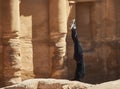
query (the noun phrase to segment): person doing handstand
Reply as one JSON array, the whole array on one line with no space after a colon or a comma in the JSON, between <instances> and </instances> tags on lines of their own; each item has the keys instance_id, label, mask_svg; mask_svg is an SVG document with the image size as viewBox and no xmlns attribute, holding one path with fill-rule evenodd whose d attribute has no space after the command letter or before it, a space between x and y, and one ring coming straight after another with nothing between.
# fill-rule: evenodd
<instances>
[{"instance_id":1,"label":"person doing handstand","mask_svg":"<svg viewBox=\"0 0 120 89\"><path fill-rule=\"evenodd\" d=\"M83 53L82 46L81 48L80 41L78 39L76 28L76 26L75 19L74 19L71 26L71 34L74 45L74 58L76 62L76 68L74 80L81 81L82 81L83 77L84 79L85 71L84 64Z\"/></svg>"}]
</instances>

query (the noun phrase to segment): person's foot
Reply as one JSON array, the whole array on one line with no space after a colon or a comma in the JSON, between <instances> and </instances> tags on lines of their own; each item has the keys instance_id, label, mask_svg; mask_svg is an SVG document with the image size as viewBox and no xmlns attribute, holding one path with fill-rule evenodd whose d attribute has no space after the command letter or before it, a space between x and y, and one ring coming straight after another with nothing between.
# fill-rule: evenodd
<instances>
[{"instance_id":1,"label":"person's foot","mask_svg":"<svg viewBox=\"0 0 120 89\"><path fill-rule=\"evenodd\" d=\"M75 78L70 81L77 81L82 82L82 80L81 79L77 79Z\"/></svg>"},{"instance_id":2,"label":"person's foot","mask_svg":"<svg viewBox=\"0 0 120 89\"><path fill-rule=\"evenodd\" d=\"M75 20L74 18L71 25L71 30L73 30L74 29L75 31L76 27Z\"/></svg>"}]
</instances>

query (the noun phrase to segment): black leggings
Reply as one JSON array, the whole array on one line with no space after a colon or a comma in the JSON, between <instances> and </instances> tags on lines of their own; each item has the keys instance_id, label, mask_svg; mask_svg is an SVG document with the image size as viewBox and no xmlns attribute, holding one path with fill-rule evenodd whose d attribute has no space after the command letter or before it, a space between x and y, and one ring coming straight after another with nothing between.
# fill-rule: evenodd
<instances>
[{"instance_id":1,"label":"black leggings","mask_svg":"<svg viewBox=\"0 0 120 89\"><path fill-rule=\"evenodd\" d=\"M74 44L74 58L76 61L76 65L75 78L73 79L80 81L83 79L85 70L84 68L84 64L83 53L82 48L78 39L76 29L72 29L71 32L72 30L72 37Z\"/></svg>"}]
</instances>

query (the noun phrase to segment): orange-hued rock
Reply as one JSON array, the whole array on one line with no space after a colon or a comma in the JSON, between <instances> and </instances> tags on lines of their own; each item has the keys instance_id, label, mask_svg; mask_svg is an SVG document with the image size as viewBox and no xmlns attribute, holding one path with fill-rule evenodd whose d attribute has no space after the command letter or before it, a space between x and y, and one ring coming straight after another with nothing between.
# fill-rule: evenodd
<instances>
[{"instance_id":1,"label":"orange-hued rock","mask_svg":"<svg viewBox=\"0 0 120 89\"><path fill-rule=\"evenodd\" d=\"M3 55L2 60L3 58L2 62L3 61L2 63L3 67L2 72L5 85L9 85L18 83L22 81L21 74L22 63L21 62L21 53L20 38L19 40L20 36L20 21L19 2L20 4L19 0L11 0L7 1L6 0L2 1L1 7L2 11L1 15L2 23L2 44L3 48L2 53Z\"/></svg>"},{"instance_id":2,"label":"orange-hued rock","mask_svg":"<svg viewBox=\"0 0 120 89\"><path fill-rule=\"evenodd\" d=\"M75 74L76 63L73 57L74 51L74 45L71 36L71 32L70 27L72 19L76 19L77 30L79 39L83 48L84 57L85 63L85 78L82 80L88 83L99 83L119 79L120 77L120 35L120 0L0 0L0 86L15 84L27 79L36 78L50 78L69 79L73 79Z\"/></svg>"},{"instance_id":3,"label":"orange-hued rock","mask_svg":"<svg viewBox=\"0 0 120 89\"><path fill-rule=\"evenodd\" d=\"M28 79L30 80L26 80L18 84L14 85L1 88L0 89L120 89L120 85L118 84L120 84L120 80L112 81L99 84L93 85L95 84L89 84L81 82L76 81L72 81L59 79Z\"/></svg>"},{"instance_id":4,"label":"orange-hued rock","mask_svg":"<svg viewBox=\"0 0 120 89\"><path fill-rule=\"evenodd\" d=\"M59 79L28 79L30 80L26 80L18 84L14 85L1 88L0 89L88 89L86 88L93 86L90 84L85 83L74 81L65 80Z\"/></svg>"}]
</instances>

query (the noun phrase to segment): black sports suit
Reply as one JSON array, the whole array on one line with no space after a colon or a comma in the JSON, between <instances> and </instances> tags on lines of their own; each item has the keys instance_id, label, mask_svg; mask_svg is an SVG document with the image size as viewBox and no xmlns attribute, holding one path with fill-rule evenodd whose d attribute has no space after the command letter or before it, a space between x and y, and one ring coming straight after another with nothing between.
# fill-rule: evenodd
<instances>
[{"instance_id":1,"label":"black sports suit","mask_svg":"<svg viewBox=\"0 0 120 89\"><path fill-rule=\"evenodd\" d=\"M72 39L74 43L74 58L76 61L76 68L74 80L81 81L83 79L85 72L84 65L83 52L82 48L78 39L77 34L76 27L73 27L76 25L72 25L74 26L71 28L72 35L71 33L72 37Z\"/></svg>"}]
</instances>

